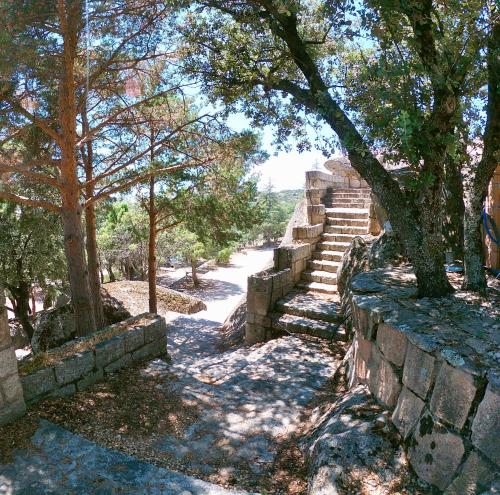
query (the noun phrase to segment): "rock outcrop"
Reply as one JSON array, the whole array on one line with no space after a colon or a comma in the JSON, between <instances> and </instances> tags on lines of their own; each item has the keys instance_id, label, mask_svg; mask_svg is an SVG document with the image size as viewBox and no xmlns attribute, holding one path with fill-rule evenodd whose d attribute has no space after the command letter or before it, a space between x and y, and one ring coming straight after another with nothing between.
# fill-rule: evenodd
<instances>
[{"instance_id":1,"label":"rock outcrop","mask_svg":"<svg viewBox=\"0 0 500 495\"><path fill-rule=\"evenodd\" d=\"M39 353L58 346L72 339L76 336L76 328L74 318L73 309L70 303L53 309L40 311L35 317L34 322L34 334L31 342L33 353ZM119 300L113 297L102 287L101 294L106 326L122 321L130 317L130 314Z\"/></svg>"}]
</instances>

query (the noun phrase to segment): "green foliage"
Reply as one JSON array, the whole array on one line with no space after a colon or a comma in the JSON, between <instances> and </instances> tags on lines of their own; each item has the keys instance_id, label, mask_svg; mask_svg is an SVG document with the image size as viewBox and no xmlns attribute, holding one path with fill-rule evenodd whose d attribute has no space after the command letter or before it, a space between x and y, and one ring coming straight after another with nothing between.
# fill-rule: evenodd
<instances>
[{"instance_id":1,"label":"green foliage","mask_svg":"<svg viewBox=\"0 0 500 495\"><path fill-rule=\"evenodd\" d=\"M15 289L26 283L30 286L36 284L43 288L47 288L54 284L60 285L66 281L66 270L62 237L62 228L60 220L57 215L48 213L40 209L19 205L6 201L0 201L0 278L5 287Z\"/></svg>"}]
</instances>

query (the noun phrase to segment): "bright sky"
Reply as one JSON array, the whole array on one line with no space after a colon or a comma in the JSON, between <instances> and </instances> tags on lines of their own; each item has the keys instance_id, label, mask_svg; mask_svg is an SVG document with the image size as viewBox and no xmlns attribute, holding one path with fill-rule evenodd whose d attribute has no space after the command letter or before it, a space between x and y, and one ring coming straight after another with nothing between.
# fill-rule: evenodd
<instances>
[{"instance_id":1,"label":"bright sky","mask_svg":"<svg viewBox=\"0 0 500 495\"><path fill-rule=\"evenodd\" d=\"M301 189L304 187L306 171L315 169L324 170L323 165L326 160L322 152L314 149L310 151L298 152L293 141L290 142L292 149L288 152L280 152L275 154L276 150L272 144L272 128L265 128L261 130L263 139L263 148L270 156L266 162L256 168L255 171L260 175L259 186L260 191L268 185L270 181L275 191L294 189ZM250 121L241 114L234 114L229 119L229 124L235 131L239 131L245 128L252 128Z\"/></svg>"}]
</instances>

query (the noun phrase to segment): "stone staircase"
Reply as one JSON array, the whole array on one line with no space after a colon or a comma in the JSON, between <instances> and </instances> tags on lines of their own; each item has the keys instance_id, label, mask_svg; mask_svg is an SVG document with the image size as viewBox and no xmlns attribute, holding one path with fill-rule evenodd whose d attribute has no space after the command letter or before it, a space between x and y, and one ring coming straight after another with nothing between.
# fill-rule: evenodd
<instances>
[{"instance_id":1,"label":"stone staircase","mask_svg":"<svg viewBox=\"0 0 500 495\"><path fill-rule=\"evenodd\" d=\"M290 333L300 333L333 340L344 340L344 335L339 332L340 316L338 310L337 271L344 253L349 246L354 237L368 234L369 224L370 190L366 188L341 189L327 190L327 194L322 198L326 213L326 224L312 257L307 263L307 269L302 273L301 278L294 291L276 303L275 312L272 317L274 327Z\"/></svg>"}]
</instances>

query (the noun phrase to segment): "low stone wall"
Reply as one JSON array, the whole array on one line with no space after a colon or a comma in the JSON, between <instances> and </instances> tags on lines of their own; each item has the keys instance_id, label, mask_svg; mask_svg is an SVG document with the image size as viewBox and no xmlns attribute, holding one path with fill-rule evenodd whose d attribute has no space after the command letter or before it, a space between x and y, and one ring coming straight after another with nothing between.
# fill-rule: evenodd
<instances>
[{"instance_id":1,"label":"low stone wall","mask_svg":"<svg viewBox=\"0 0 500 495\"><path fill-rule=\"evenodd\" d=\"M23 393L19 377L16 357L14 347L12 343L8 324L7 313L5 309L5 297L2 289L0 292L0 427L14 420L25 413L26 409Z\"/></svg>"},{"instance_id":2,"label":"low stone wall","mask_svg":"<svg viewBox=\"0 0 500 495\"><path fill-rule=\"evenodd\" d=\"M29 405L48 397L70 396L77 392L85 389L92 384L103 379L107 375L138 362L165 354L167 350L166 323L163 317L151 314L145 313L108 327L106 331L125 324L130 327L121 333L97 344L92 349L81 352L76 352L53 364L21 376L21 381L25 399ZM50 351L47 355L64 352L64 347L74 345L73 341ZM94 338L96 334L92 334L88 339ZM149 320L144 323L140 320Z\"/></svg>"},{"instance_id":3,"label":"low stone wall","mask_svg":"<svg viewBox=\"0 0 500 495\"><path fill-rule=\"evenodd\" d=\"M352 309L355 334L353 360L351 371L351 384L360 382L366 385L377 400L392 411L392 420L408 447L409 460L418 476L448 494L476 494L488 489L500 471L500 354L499 350L500 310L465 303L465 293L438 299L416 299L416 283L408 266L400 268L379 269L357 275L352 282Z\"/></svg>"},{"instance_id":4,"label":"low stone wall","mask_svg":"<svg viewBox=\"0 0 500 495\"><path fill-rule=\"evenodd\" d=\"M270 315L276 302L291 291L300 278L302 272L306 267L307 260L311 258L314 245L309 243L302 244L292 244L280 247L274 250L274 268L269 269L253 275L248 278L247 293L247 310L245 334L245 342L248 346L260 342L265 342L275 337L276 330L272 328Z\"/></svg>"}]
</instances>

